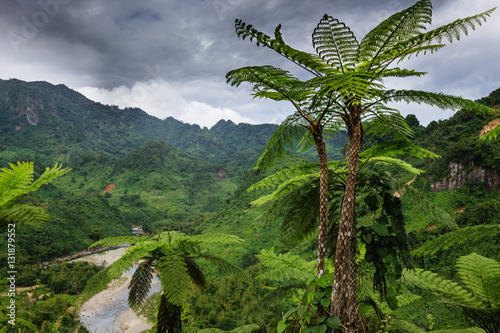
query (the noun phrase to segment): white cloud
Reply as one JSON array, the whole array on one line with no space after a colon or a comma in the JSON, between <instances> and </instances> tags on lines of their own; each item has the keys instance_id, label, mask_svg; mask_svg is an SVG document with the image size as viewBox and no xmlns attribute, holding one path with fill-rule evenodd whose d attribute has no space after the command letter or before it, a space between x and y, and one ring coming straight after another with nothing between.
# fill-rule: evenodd
<instances>
[{"instance_id":1,"label":"white cloud","mask_svg":"<svg viewBox=\"0 0 500 333\"><path fill-rule=\"evenodd\" d=\"M164 119L170 116L187 123L197 124L203 127L211 127L221 119L231 120L236 123L246 122L247 123L257 123L249 118L244 117L235 111L229 108L212 106L204 102L196 101L186 101L180 93L170 83L163 80L154 79L144 82L136 82L130 89L124 85L111 89L107 89L88 86L82 87L77 90L89 99L105 104L116 105L122 108L129 107L136 107L140 108L149 114L159 118Z\"/></svg>"}]
</instances>

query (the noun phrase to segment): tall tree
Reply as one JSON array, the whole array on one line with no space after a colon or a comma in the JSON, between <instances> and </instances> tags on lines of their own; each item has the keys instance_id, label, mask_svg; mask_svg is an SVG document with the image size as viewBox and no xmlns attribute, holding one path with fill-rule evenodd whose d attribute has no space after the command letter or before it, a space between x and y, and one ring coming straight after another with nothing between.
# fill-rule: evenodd
<instances>
[{"instance_id":1,"label":"tall tree","mask_svg":"<svg viewBox=\"0 0 500 333\"><path fill-rule=\"evenodd\" d=\"M235 25L238 36L256 40L257 44L270 48L309 73L311 78L303 81L290 72L273 66L249 66L230 71L226 76L228 83L237 86L244 82L252 83L255 97L290 101L296 111L284 121L270 140L257 164L259 168L268 166L273 159L282 154L287 144L296 140L303 132L297 131L297 123L307 130L306 136L314 140L320 160L320 218L318 252L318 276L322 275L324 268L325 239L327 227L327 201L328 195L327 158L323 137L325 131L342 128L347 129L349 141L349 162L340 220L335 259L335 271L330 314L338 316L349 331L357 331L356 319L349 315L349 301L355 294L352 289L355 270L350 267L356 230L356 213L355 194L360 148L364 131L383 132L391 127L406 137L412 133L399 112L386 104L399 101L425 103L447 109L474 108L479 111L490 112L490 108L459 97L423 91L386 89L384 79L392 77L420 77L426 73L393 66L410 57L438 51L445 46L442 40L458 40L463 32L467 34L469 28L474 28L491 15L494 9L427 31L425 26L431 23L432 5L429 0L420 0L410 7L389 17L373 29L359 42L347 26L333 17L326 15L319 22L312 35L312 43L317 54L307 53L293 48L285 43L280 32L281 25L277 26L273 38L236 19Z\"/></svg>"}]
</instances>

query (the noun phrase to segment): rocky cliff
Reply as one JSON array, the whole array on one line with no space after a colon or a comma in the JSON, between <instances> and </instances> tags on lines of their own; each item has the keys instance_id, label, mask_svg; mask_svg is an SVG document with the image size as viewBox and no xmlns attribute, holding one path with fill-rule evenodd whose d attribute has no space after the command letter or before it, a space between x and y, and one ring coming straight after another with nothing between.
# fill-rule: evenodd
<instances>
[{"instance_id":1,"label":"rocky cliff","mask_svg":"<svg viewBox=\"0 0 500 333\"><path fill-rule=\"evenodd\" d=\"M450 162L449 166L450 170L450 177L433 183L431 185L431 190L437 192L447 190L454 190L458 188L462 188L466 186L469 179L476 187L481 182L483 182L485 187L489 190L500 190L500 177L491 169L471 166L467 168L458 163Z\"/></svg>"}]
</instances>

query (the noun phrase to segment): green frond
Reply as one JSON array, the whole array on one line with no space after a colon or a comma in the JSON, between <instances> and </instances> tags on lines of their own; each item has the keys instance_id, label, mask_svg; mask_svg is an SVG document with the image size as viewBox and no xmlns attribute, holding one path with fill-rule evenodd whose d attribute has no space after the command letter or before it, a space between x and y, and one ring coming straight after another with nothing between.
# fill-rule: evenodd
<instances>
[{"instance_id":1,"label":"green frond","mask_svg":"<svg viewBox=\"0 0 500 333\"><path fill-rule=\"evenodd\" d=\"M160 272L162 287L167 302L177 305L181 305L186 298L191 286L187 265L185 259L178 253L174 252L170 252L159 258L157 262L157 267Z\"/></svg>"},{"instance_id":2,"label":"green frond","mask_svg":"<svg viewBox=\"0 0 500 333\"><path fill-rule=\"evenodd\" d=\"M397 332L414 333L424 333L425 331L418 326L406 321L401 320L397 319L393 319L392 322L391 328L392 328L399 331Z\"/></svg>"},{"instance_id":3,"label":"green frond","mask_svg":"<svg viewBox=\"0 0 500 333\"><path fill-rule=\"evenodd\" d=\"M425 171L422 170L414 167L410 164L400 159L391 157L374 157L369 160L371 163L387 165L391 165L399 168L405 171L415 175L419 175ZM360 159L360 162L366 162L364 161Z\"/></svg>"},{"instance_id":4,"label":"green frond","mask_svg":"<svg viewBox=\"0 0 500 333\"><path fill-rule=\"evenodd\" d=\"M500 122L496 127L487 132L482 136L481 135L480 140L486 140L491 141L497 139L498 135L500 135Z\"/></svg>"},{"instance_id":5,"label":"green frond","mask_svg":"<svg viewBox=\"0 0 500 333\"><path fill-rule=\"evenodd\" d=\"M455 40L460 40L461 34L468 35L468 28L475 30L476 26L482 24L493 12L496 8L496 7L482 13L461 19L459 19L449 24L441 26L428 32L419 34L413 37L401 41L393 46L393 50L388 50L392 57L397 57L401 60L410 56L411 55L417 55L421 52L431 50L431 52L443 47L442 41L446 39L447 41L451 43ZM434 45L430 45L433 43L438 43Z\"/></svg>"},{"instance_id":6,"label":"green frond","mask_svg":"<svg viewBox=\"0 0 500 333\"><path fill-rule=\"evenodd\" d=\"M438 93L410 90L389 90L384 92L382 98L383 102L399 102L416 103L420 104L422 103L438 107L442 109L447 109L458 110L460 109L473 110L478 113L483 114L495 114L497 111L485 105L465 99L460 97Z\"/></svg>"},{"instance_id":7,"label":"green frond","mask_svg":"<svg viewBox=\"0 0 500 333\"><path fill-rule=\"evenodd\" d=\"M416 286L423 289L429 290L444 297L454 303L462 305L473 306L478 305L474 294L454 282L439 276L435 273L429 271L425 271L421 269L416 269L414 270L403 270L403 277L405 283Z\"/></svg>"},{"instance_id":8,"label":"green frond","mask_svg":"<svg viewBox=\"0 0 500 333\"><path fill-rule=\"evenodd\" d=\"M297 244L314 234L317 230L319 215L319 201L320 199L318 186L319 184L319 179L315 179L315 187L309 186L305 186L297 191L291 192L288 198L293 204L289 205L287 211L279 228L278 237L290 244ZM330 213L334 212L331 208L329 212Z\"/></svg>"},{"instance_id":9,"label":"green frond","mask_svg":"<svg viewBox=\"0 0 500 333\"><path fill-rule=\"evenodd\" d=\"M245 325L237 327L232 330L228 331L224 331L220 329L214 328L210 328L198 330L197 333L251 333L256 332L260 330L260 326L253 324L248 324L250 325Z\"/></svg>"},{"instance_id":10,"label":"green frond","mask_svg":"<svg viewBox=\"0 0 500 333\"><path fill-rule=\"evenodd\" d=\"M23 222L37 221L42 222L49 220L49 216L47 212L43 208L35 206L20 204L19 204L7 209L0 209L0 221L3 221L3 223L13 223L22 221Z\"/></svg>"},{"instance_id":11,"label":"green frond","mask_svg":"<svg viewBox=\"0 0 500 333\"><path fill-rule=\"evenodd\" d=\"M343 23L325 14L314 30L312 37L313 46L320 57L333 67L343 72L354 67L358 53L359 44L351 30Z\"/></svg>"},{"instance_id":12,"label":"green frond","mask_svg":"<svg viewBox=\"0 0 500 333\"><path fill-rule=\"evenodd\" d=\"M204 259L227 272L227 273L235 275L238 279L245 281L249 281L249 278L247 274L240 268L232 264L226 260L217 256L206 253L203 254L199 256L199 258Z\"/></svg>"},{"instance_id":13,"label":"green frond","mask_svg":"<svg viewBox=\"0 0 500 333\"><path fill-rule=\"evenodd\" d=\"M420 77L427 74L427 72L418 72L414 70L403 69L397 68L389 68L391 69L386 69L382 72L381 72L379 76L380 78L395 77L399 78L414 77Z\"/></svg>"},{"instance_id":14,"label":"green frond","mask_svg":"<svg viewBox=\"0 0 500 333\"><path fill-rule=\"evenodd\" d=\"M414 132L408 124L403 116L396 110L380 104L376 104L371 106L368 112L372 114L370 115L366 114L363 121L365 133L369 135L374 135L383 136L390 131L393 131L397 133L402 137L406 138L410 138L414 136Z\"/></svg>"},{"instance_id":15,"label":"green frond","mask_svg":"<svg viewBox=\"0 0 500 333\"><path fill-rule=\"evenodd\" d=\"M479 301L485 304L485 308L495 308L500 310L500 263L495 260L481 256L475 253L468 254L457 259L457 269L458 275L462 281L474 294Z\"/></svg>"},{"instance_id":16,"label":"green frond","mask_svg":"<svg viewBox=\"0 0 500 333\"><path fill-rule=\"evenodd\" d=\"M187 265L187 270L192 282L197 286L200 288L206 288L207 284L205 276L203 272L197 263L190 257L185 257L186 267Z\"/></svg>"},{"instance_id":17,"label":"green frond","mask_svg":"<svg viewBox=\"0 0 500 333\"><path fill-rule=\"evenodd\" d=\"M28 192L29 185L33 180L33 162L18 162L17 165L11 163L9 164L10 168L4 168L0 169L0 207L4 207L9 201L15 202L20 197Z\"/></svg>"},{"instance_id":18,"label":"green frond","mask_svg":"<svg viewBox=\"0 0 500 333\"><path fill-rule=\"evenodd\" d=\"M65 174L71 170L70 168L61 169L61 165L56 164L52 169L48 168L37 180L33 182L34 167L32 162L18 162L17 165L12 163L8 165L11 168L4 168L0 169L0 223L40 221L46 221L50 218L43 208L26 205L21 205L17 203L30 192L38 190L41 185L49 183L57 177Z\"/></svg>"},{"instance_id":19,"label":"green frond","mask_svg":"<svg viewBox=\"0 0 500 333\"><path fill-rule=\"evenodd\" d=\"M277 100L288 100L299 103L305 99L309 94L306 84L295 77L288 71L268 65L269 66L252 66L236 69L231 71L226 74L227 83L233 86L238 86L242 83L249 83L254 85L254 97L267 98Z\"/></svg>"},{"instance_id":20,"label":"green frond","mask_svg":"<svg viewBox=\"0 0 500 333\"><path fill-rule=\"evenodd\" d=\"M295 177L287 180L278 186L278 188L269 195L265 195L251 202L251 205L256 206L260 206L276 199L277 198L284 196L305 184L309 184L313 180L319 178L319 173L315 173L295 176Z\"/></svg>"},{"instance_id":21,"label":"green frond","mask_svg":"<svg viewBox=\"0 0 500 333\"><path fill-rule=\"evenodd\" d=\"M486 331L480 328L476 327L471 327L473 328L457 329L453 329L437 330L431 332L435 333L485 333Z\"/></svg>"},{"instance_id":22,"label":"green frond","mask_svg":"<svg viewBox=\"0 0 500 333\"><path fill-rule=\"evenodd\" d=\"M99 272L87 281L86 287L85 288L82 294L87 297L90 297L106 289L108 284L108 283L112 281L112 279L108 277L109 267L107 267Z\"/></svg>"},{"instance_id":23,"label":"green frond","mask_svg":"<svg viewBox=\"0 0 500 333\"><path fill-rule=\"evenodd\" d=\"M269 139L267 144L255 165L254 169L264 169L273 165L274 161L283 157L286 149L290 147L293 148L294 143L299 141L306 131L305 128L293 124L295 121L295 117L289 115L281 124Z\"/></svg>"},{"instance_id":24,"label":"green frond","mask_svg":"<svg viewBox=\"0 0 500 333\"><path fill-rule=\"evenodd\" d=\"M190 240L196 242L215 243L234 244L238 244L244 242L244 240L237 236L228 234L218 233L203 233L205 234L201 234L189 237Z\"/></svg>"},{"instance_id":25,"label":"green frond","mask_svg":"<svg viewBox=\"0 0 500 333\"><path fill-rule=\"evenodd\" d=\"M476 242L485 237L490 237L496 234L500 233L500 225L478 225L464 228L449 232L431 241L427 241L420 247L412 252L413 255L419 255L434 254L438 251L447 249L452 246L458 244L465 242Z\"/></svg>"},{"instance_id":26,"label":"green frond","mask_svg":"<svg viewBox=\"0 0 500 333\"><path fill-rule=\"evenodd\" d=\"M369 159L375 157L394 157L407 155L415 157L422 159L427 158L438 158L438 155L428 150L422 148L416 145L409 140L398 140L392 141L383 142L372 147L367 149L360 153L360 159Z\"/></svg>"},{"instance_id":27,"label":"green frond","mask_svg":"<svg viewBox=\"0 0 500 333\"><path fill-rule=\"evenodd\" d=\"M437 223L446 227L451 230L458 229L455 219L448 213L442 209L438 207L428 200L422 193L411 186L406 184L401 184L400 192L407 196L420 208L423 213Z\"/></svg>"},{"instance_id":28,"label":"green frond","mask_svg":"<svg viewBox=\"0 0 500 333\"><path fill-rule=\"evenodd\" d=\"M30 192L38 190L43 184L47 184L51 182L56 178L64 175L71 171L71 168L67 167L63 169L62 168L62 164L58 165L57 162L54 167L52 169L47 167L45 171L38 179L33 182L29 189Z\"/></svg>"},{"instance_id":29,"label":"green frond","mask_svg":"<svg viewBox=\"0 0 500 333\"><path fill-rule=\"evenodd\" d=\"M134 244L142 242L146 240L148 240L152 237L146 236L139 236L141 237L133 236L119 236L115 237L108 237L100 240L90 245L89 248L99 247L103 247L116 246L127 244Z\"/></svg>"},{"instance_id":30,"label":"green frond","mask_svg":"<svg viewBox=\"0 0 500 333\"><path fill-rule=\"evenodd\" d=\"M313 276L311 273L307 273L299 270L291 270L293 269L285 270L280 270L274 269L276 270L271 270L267 271L256 277L257 280L271 281L280 283L286 281L291 280L295 280L301 282L305 288L305 282Z\"/></svg>"},{"instance_id":31,"label":"green frond","mask_svg":"<svg viewBox=\"0 0 500 333\"><path fill-rule=\"evenodd\" d=\"M306 261L299 256L288 253L282 254L276 254L273 247L268 251L262 249L260 254L256 255L258 259L264 267L270 268L278 270L297 270L305 272L308 271L312 272L312 268L311 264Z\"/></svg>"},{"instance_id":32,"label":"green frond","mask_svg":"<svg viewBox=\"0 0 500 333\"><path fill-rule=\"evenodd\" d=\"M128 303L131 309L137 312L140 308L146 299L149 291L151 287L151 283L153 278L154 265L154 259L150 258L145 261L140 263L136 269L132 277L129 287Z\"/></svg>"},{"instance_id":33,"label":"green frond","mask_svg":"<svg viewBox=\"0 0 500 333\"><path fill-rule=\"evenodd\" d=\"M247 191L249 192L253 190L266 189L271 189L277 187L284 182L290 179L308 174L313 171L317 171L319 167L319 163L305 163L302 164L291 166L267 177L249 187Z\"/></svg>"},{"instance_id":34,"label":"green frond","mask_svg":"<svg viewBox=\"0 0 500 333\"><path fill-rule=\"evenodd\" d=\"M120 277L126 270L130 268L136 263L145 257L149 257L154 250L162 245L161 243L154 241L149 241L147 242L139 243L134 246L129 248L127 252L119 259L109 266L107 277L112 280Z\"/></svg>"},{"instance_id":35,"label":"green frond","mask_svg":"<svg viewBox=\"0 0 500 333\"><path fill-rule=\"evenodd\" d=\"M392 48L400 41L419 35L425 28L425 24L430 24L432 16L432 3L428 0L422 0L417 2L412 6L404 10L394 14L382 22L368 33L362 40L360 44L359 62L370 62L374 63L370 67L377 64L377 60L381 58L384 53L391 52Z\"/></svg>"},{"instance_id":36,"label":"green frond","mask_svg":"<svg viewBox=\"0 0 500 333\"><path fill-rule=\"evenodd\" d=\"M324 70L326 65L323 60L315 54L312 54L294 49L286 44L283 40L281 32L281 25L278 25L275 30L275 39L273 39L269 36L257 30L250 25L248 25L240 20L236 19L235 22L235 27L237 35L243 39L249 37L250 41L256 39L257 46L261 45L269 48L273 50L299 66L311 72L312 74L317 75Z\"/></svg>"}]
</instances>

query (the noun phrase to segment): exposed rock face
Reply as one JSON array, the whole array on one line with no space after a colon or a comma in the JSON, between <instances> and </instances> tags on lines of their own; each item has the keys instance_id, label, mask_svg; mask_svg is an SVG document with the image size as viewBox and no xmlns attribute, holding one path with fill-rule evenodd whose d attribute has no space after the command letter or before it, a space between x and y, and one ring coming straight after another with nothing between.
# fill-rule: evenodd
<instances>
[{"instance_id":1,"label":"exposed rock face","mask_svg":"<svg viewBox=\"0 0 500 333\"><path fill-rule=\"evenodd\" d=\"M431 190L437 192L445 190L454 190L458 188L466 187L467 180L470 180L476 186L482 181L488 190L500 190L500 177L491 169L487 169L480 167L474 167L468 173L463 165L452 162L449 164L450 172L450 179L446 178L440 181L434 182L431 186Z\"/></svg>"}]
</instances>

